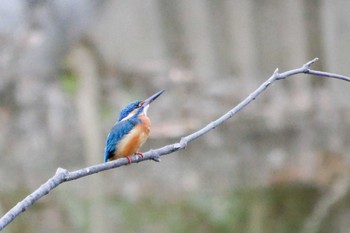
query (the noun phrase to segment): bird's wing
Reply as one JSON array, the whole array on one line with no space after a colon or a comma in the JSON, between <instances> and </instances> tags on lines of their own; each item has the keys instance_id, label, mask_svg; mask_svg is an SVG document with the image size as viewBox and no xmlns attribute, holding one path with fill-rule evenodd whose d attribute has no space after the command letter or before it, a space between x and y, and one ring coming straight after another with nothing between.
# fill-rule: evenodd
<instances>
[{"instance_id":1,"label":"bird's wing","mask_svg":"<svg viewBox=\"0 0 350 233\"><path fill-rule=\"evenodd\" d=\"M106 140L104 156L104 162L107 162L109 158L111 158L114 154L114 153L117 149L118 144L123 137L124 136L130 132L134 126L135 125L133 121L129 120L124 120L126 121L121 121L116 123L112 128Z\"/></svg>"}]
</instances>

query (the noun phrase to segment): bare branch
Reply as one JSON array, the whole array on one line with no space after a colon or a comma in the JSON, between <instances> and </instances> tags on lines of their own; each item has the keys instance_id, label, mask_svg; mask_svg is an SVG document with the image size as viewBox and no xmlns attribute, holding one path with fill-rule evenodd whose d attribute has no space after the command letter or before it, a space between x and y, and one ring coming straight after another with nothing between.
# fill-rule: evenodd
<instances>
[{"instance_id":1,"label":"bare branch","mask_svg":"<svg viewBox=\"0 0 350 233\"><path fill-rule=\"evenodd\" d=\"M232 109L216 120L210 123L201 129L191 134L181 138L180 142L172 144L153 150L144 153L144 158L140 158L137 156L132 156L131 163L136 163L147 160L151 160L160 161L160 156L167 155L179 150L185 149L190 142L202 136L223 123L235 115L254 100L274 82L295 75L304 73L321 77L340 79L341 80L350 82L350 78L345 76L320 71L312 70L309 68L319 59L316 58L304 64L301 68L279 73L277 68L271 77L260 86L245 99ZM65 182L75 180L90 175L103 171L126 165L128 165L128 161L125 157L117 160L106 163L94 165L89 167L70 172L62 168L58 168L56 174L45 183L6 213L0 220L0 230L4 229L11 222L19 215L41 198L62 183Z\"/></svg>"},{"instance_id":2,"label":"bare branch","mask_svg":"<svg viewBox=\"0 0 350 233\"><path fill-rule=\"evenodd\" d=\"M309 70L305 73L308 74L314 75L320 77L331 78L338 79L350 82L350 78L342 75L339 75L331 73L319 71L313 70Z\"/></svg>"}]
</instances>

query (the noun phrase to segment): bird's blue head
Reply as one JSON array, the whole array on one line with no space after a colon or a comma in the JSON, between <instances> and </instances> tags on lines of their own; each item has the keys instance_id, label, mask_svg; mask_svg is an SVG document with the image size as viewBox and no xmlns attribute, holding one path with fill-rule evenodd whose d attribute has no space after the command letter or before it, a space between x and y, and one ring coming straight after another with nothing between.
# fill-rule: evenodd
<instances>
[{"instance_id":1,"label":"bird's blue head","mask_svg":"<svg viewBox=\"0 0 350 233\"><path fill-rule=\"evenodd\" d=\"M118 121L120 121L127 117L128 115L136 109L140 107L140 105L141 101L136 101L134 102L133 102L129 104L124 108L121 110Z\"/></svg>"},{"instance_id":2,"label":"bird's blue head","mask_svg":"<svg viewBox=\"0 0 350 233\"><path fill-rule=\"evenodd\" d=\"M152 102L162 94L165 90L161 90L150 97L143 101L136 101L129 104L124 108L121 111L119 117L118 122L132 117L136 115L137 116L141 114L147 114L147 111L150 103Z\"/></svg>"}]
</instances>

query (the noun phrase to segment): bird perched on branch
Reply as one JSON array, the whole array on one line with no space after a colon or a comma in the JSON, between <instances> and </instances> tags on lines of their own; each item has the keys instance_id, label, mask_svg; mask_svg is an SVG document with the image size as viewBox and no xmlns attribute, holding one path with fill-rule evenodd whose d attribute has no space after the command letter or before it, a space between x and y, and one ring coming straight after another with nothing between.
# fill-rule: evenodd
<instances>
[{"instance_id":1,"label":"bird perched on branch","mask_svg":"<svg viewBox=\"0 0 350 233\"><path fill-rule=\"evenodd\" d=\"M143 158L143 154L137 151L144 143L148 137L150 130L151 122L147 115L147 111L151 103L162 94L166 90L161 90L150 97L143 101L136 101L131 103L121 110L118 121L115 123L107 137L105 146L104 157L105 162L113 160L124 157L128 159L129 163L131 163L131 159L130 156L136 154Z\"/></svg>"}]
</instances>

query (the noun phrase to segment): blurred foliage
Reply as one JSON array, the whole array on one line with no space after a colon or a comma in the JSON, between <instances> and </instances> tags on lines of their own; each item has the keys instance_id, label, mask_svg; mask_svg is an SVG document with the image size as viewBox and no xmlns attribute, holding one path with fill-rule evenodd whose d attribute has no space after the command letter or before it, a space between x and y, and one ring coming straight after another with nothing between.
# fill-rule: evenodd
<instances>
[{"instance_id":1,"label":"blurred foliage","mask_svg":"<svg viewBox=\"0 0 350 233\"><path fill-rule=\"evenodd\" d=\"M350 195L347 195L344 199L340 201L335 205L334 205L332 209L328 212L327 221L323 221L320 229L320 233L337 232L347 232L349 228L344 228L342 224L341 223L340 225L341 221L347 222L349 221L350 211ZM339 216L343 216L342 217L339 221Z\"/></svg>"},{"instance_id":2,"label":"blurred foliage","mask_svg":"<svg viewBox=\"0 0 350 233\"><path fill-rule=\"evenodd\" d=\"M310 212L319 195L319 190L314 187L297 184L293 185L279 185L258 189L245 189L233 191L227 194L218 197L217 195L211 196L194 197L191 199L182 199L174 201L159 200L146 197L144 199L134 202L119 198L113 199L110 207L119 213L118 222L120 222L124 232L171 232L175 233L186 232L242 232L252 233L256 232L277 233L290 233L299 231L303 223L305 218Z\"/></svg>"},{"instance_id":3,"label":"blurred foliage","mask_svg":"<svg viewBox=\"0 0 350 233\"><path fill-rule=\"evenodd\" d=\"M296 183L276 184L265 187L255 188L242 188L219 194L215 192L183 196L175 199L158 199L147 196L138 200L131 200L120 197L111 197L107 202L106 210L109 214L107 221L112 228L118 227L118 232L166 232L175 233L186 232L190 233L199 232L207 233L212 232L228 233L232 232L251 233L290 233L299 232L305 220L310 214L321 193L319 188L311 185ZM7 229L11 232L31 232L35 229L47 230L62 229L69 229L73 232L86 232L89 228L89 198L82 198L80 194L76 195L70 191L61 193L56 201L49 199L58 197L54 195L46 198L32 206L27 212L20 217ZM12 193L0 193L1 203L10 203L2 208L10 209L14 204L12 200L19 200L29 193L29 190L19 190ZM55 222L54 226L48 223L40 223L42 218L51 214L50 222ZM37 221L30 221L31 216L36 216ZM344 209L349 208L343 202ZM327 217L327 224L331 222Z\"/></svg>"},{"instance_id":4,"label":"blurred foliage","mask_svg":"<svg viewBox=\"0 0 350 233\"><path fill-rule=\"evenodd\" d=\"M72 225L71 229L75 229L77 232L79 228L82 232L87 232L89 225L89 208L88 210L89 204L89 200L75 197L76 198L71 198L75 196L72 192L67 195L65 194L63 199L61 196L61 201L65 202L66 207L67 222L68 222Z\"/></svg>"},{"instance_id":5,"label":"blurred foliage","mask_svg":"<svg viewBox=\"0 0 350 233\"><path fill-rule=\"evenodd\" d=\"M305 219L310 213L320 194L318 188L301 184L295 184L285 184L273 186L270 188L266 189L264 196L266 207L269 214L268 218L266 220L266 232L276 232L287 233L298 232L303 223Z\"/></svg>"},{"instance_id":6,"label":"blurred foliage","mask_svg":"<svg viewBox=\"0 0 350 233\"><path fill-rule=\"evenodd\" d=\"M77 93L78 87L79 84L77 75L71 70L69 69L64 69L59 77L59 83L65 92L71 95L75 95Z\"/></svg>"}]
</instances>

